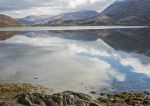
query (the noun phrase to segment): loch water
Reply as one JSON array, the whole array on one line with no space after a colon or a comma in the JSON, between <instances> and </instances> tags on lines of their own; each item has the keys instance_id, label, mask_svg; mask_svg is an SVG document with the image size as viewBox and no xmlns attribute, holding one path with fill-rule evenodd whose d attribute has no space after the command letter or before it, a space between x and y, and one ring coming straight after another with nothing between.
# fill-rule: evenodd
<instances>
[{"instance_id":1,"label":"loch water","mask_svg":"<svg viewBox=\"0 0 150 106\"><path fill-rule=\"evenodd\" d=\"M59 91L70 90L83 92L88 93L92 91L96 91L97 93L106 92L113 92L136 91L150 91L150 58L149 54L150 48L150 31L145 29L144 33L143 29L121 29L117 30L115 29L109 30L111 29L102 30L97 30L91 31L87 30L81 31L79 30L75 31L36 31L0 32L0 83L27 83L36 84Z\"/></svg>"}]
</instances>

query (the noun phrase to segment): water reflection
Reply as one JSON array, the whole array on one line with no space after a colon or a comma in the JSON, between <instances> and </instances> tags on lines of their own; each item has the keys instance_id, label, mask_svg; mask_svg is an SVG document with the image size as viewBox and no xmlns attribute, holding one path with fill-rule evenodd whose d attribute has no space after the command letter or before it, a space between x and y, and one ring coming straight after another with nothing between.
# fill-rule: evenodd
<instances>
[{"instance_id":1,"label":"water reflection","mask_svg":"<svg viewBox=\"0 0 150 106\"><path fill-rule=\"evenodd\" d=\"M70 39L84 41L91 41L99 39L98 38L93 32L89 31L39 31L35 32L31 31L29 32L22 32L21 35L24 35L30 37L35 37L40 36L41 38L41 34L43 37L51 36L52 37L57 37L66 39Z\"/></svg>"},{"instance_id":2,"label":"water reflection","mask_svg":"<svg viewBox=\"0 0 150 106\"><path fill-rule=\"evenodd\" d=\"M95 90L99 92L112 91L143 91L147 90L150 91L150 71L149 73L150 67L150 57L141 54L122 52L124 51L117 51L100 39L88 40L74 40L61 38L57 36L57 37L51 32L46 32L47 34L41 32L36 36L32 33L33 36L27 36L31 35L31 32L23 32L9 39L0 42L0 82L21 82L38 84L43 85L47 87L56 89L57 90L73 90L77 91L88 92L92 90Z\"/></svg>"},{"instance_id":3,"label":"water reflection","mask_svg":"<svg viewBox=\"0 0 150 106\"><path fill-rule=\"evenodd\" d=\"M16 32L0 32L0 41L2 41L10 38L14 36L16 36L14 35L18 33Z\"/></svg>"},{"instance_id":4,"label":"water reflection","mask_svg":"<svg viewBox=\"0 0 150 106\"><path fill-rule=\"evenodd\" d=\"M82 31L50 31L44 32L38 33L40 32L35 32L29 33L29 32L23 35L30 36L32 36L32 38L35 34L35 36L39 35L39 36L44 35L40 33L47 33L45 34L49 36L49 35L61 38L70 39L86 41L91 41L99 39L99 38L106 42L106 43L112 47L116 50L124 50L128 52L135 52L144 54L148 56L150 56L150 29L117 29L113 30L111 29L109 30L96 30L88 31L90 30Z\"/></svg>"}]
</instances>

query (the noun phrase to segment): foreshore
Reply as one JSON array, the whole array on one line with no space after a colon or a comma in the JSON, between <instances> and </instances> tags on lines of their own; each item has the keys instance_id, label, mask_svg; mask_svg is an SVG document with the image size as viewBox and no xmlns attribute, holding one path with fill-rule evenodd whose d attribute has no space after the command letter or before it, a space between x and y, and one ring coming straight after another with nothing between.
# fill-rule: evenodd
<instances>
[{"instance_id":1,"label":"foreshore","mask_svg":"<svg viewBox=\"0 0 150 106\"><path fill-rule=\"evenodd\" d=\"M24 106L126 106L130 105L137 106L149 106L150 104L150 92L124 92L112 94L107 93L103 93L99 95L99 98L95 99L88 95L80 92L68 91L61 92L57 93L53 93L53 91L52 89L48 89L41 86L28 84L16 83L15 84L11 83L1 83L0 86L0 106L14 106L19 105Z\"/></svg>"}]
</instances>

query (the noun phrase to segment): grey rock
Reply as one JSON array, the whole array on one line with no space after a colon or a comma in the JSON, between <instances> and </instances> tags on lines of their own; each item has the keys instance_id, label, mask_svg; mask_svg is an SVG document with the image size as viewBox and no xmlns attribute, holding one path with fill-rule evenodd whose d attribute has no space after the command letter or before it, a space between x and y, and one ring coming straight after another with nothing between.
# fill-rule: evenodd
<instances>
[{"instance_id":1,"label":"grey rock","mask_svg":"<svg viewBox=\"0 0 150 106\"><path fill-rule=\"evenodd\" d=\"M90 96L82 93L78 93L70 91L65 91L65 92L53 94L54 95L44 95L36 93L24 93L20 95L16 96L17 102L20 104L31 106L66 106L70 105L77 106L100 106L95 102L94 102Z\"/></svg>"}]
</instances>

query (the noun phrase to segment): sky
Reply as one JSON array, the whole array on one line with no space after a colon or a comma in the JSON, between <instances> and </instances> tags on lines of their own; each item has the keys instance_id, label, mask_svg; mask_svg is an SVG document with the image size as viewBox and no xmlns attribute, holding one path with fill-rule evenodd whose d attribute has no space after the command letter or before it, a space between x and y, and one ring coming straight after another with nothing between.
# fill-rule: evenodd
<instances>
[{"instance_id":1,"label":"sky","mask_svg":"<svg viewBox=\"0 0 150 106\"><path fill-rule=\"evenodd\" d=\"M42 15L46 14L51 15L57 15L57 14L69 12L83 10L95 10L99 12L100 12L115 1L116 0L0 0L0 12L1 14L5 14L15 18L22 17L30 15Z\"/></svg>"}]
</instances>

